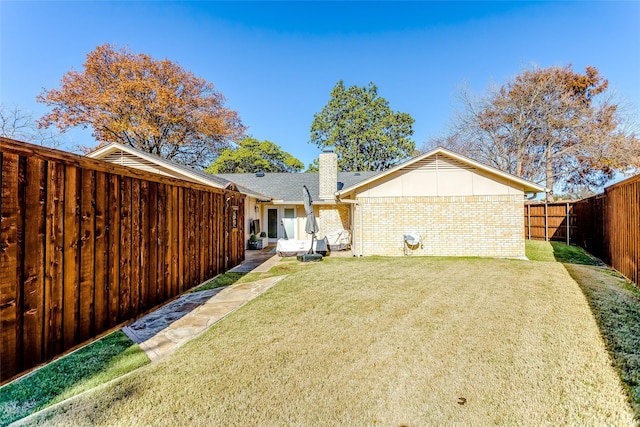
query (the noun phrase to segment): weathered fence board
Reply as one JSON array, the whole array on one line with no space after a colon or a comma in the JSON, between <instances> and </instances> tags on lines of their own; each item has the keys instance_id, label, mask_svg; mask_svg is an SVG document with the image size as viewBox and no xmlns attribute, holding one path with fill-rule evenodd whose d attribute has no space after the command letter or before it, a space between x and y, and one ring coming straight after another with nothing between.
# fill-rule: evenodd
<instances>
[{"instance_id":1,"label":"weathered fence board","mask_svg":"<svg viewBox=\"0 0 640 427\"><path fill-rule=\"evenodd\" d=\"M222 190L11 140L0 137L0 383L5 381L140 315L242 261L244 257L243 231L228 229L230 216L243 212L244 196L233 190Z\"/></svg>"},{"instance_id":2,"label":"weathered fence board","mask_svg":"<svg viewBox=\"0 0 640 427\"><path fill-rule=\"evenodd\" d=\"M18 293L21 288L21 278L16 273L18 269L18 223L19 211L18 188L18 166L19 156L7 153L1 156L3 166L1 172L0 235L0 337L2 344L0 348L0 356L2 371L17 372L21 369L17 362L17 353L18 343L17 339L18 323Z\"/></svg>"},{"instance_id":3,"label":"weathered fence board","mask_svg":"<svg viewBox=\"0 0 640 427\"><path fill-rule=\"evenodd\" d=\"M130 278L131 297L130 308L132 313L138 313L140 302L139 292L141 280L141 257L140 242L141 238L140 227L140 184L139 180L133 179L131 189L131 280Z\"/></svg>"},{"instance_id":4,"label":"weathered fence board","mask_svg":"<svg viewBox=\"0 0 640 427\"><path fill-rule=\"evenodd\" d=\"M124 177L121 179L120 194L120 241L119 245L120 249L119 284L119 290L118 299L119 303L118 312L118 323L122 322L131 317L130 309L131 305L130 291L131 271L131 242L132 238L131 219L131 177Z\"/></svg>"},{"instance_id":5,"label":"weathered fence board","mask_svg":"<svg viewBox=\"0 0 640 427\"><path fill-rule=\"evenodd\" d=\"M44 328L44 360L48 360L63 352L62 332L63 294L63 234L64 226L63 222L64 216L64 164L53 162L48 162L48 172L46 232L45 265L46 272L45 279L45 287L44 313L45 319Z\"/></svg>"},{"instance_id":6,"label":"weathered fence board","mask_svg":"<svg viewBox=\"0 0 640 427\"><path fill-rule=\"evenodd\" d=\"M24 285L23 294L23 307L24 317L22 333L22 338L24 358L24 366L31 366L40 362L43 354L43 328L44 312L38 309L42 304L44 296L44 263L45 219L45 185L46 179L44 167L44 162L40 159L28 158L26 164L25 211L30 213L25 219L28 223L24 223L24 253L34 255L25 258L23 278Z\"/></svg>"},{"instance_id":7,"label":"weathered fence board","mask_svg":"<svg viewBox=\"0 0 640 427\"><path fill-rule=\"evenodd\" d=\"M108 184L109 202L108 228L109 232L108 238L109 242L108 246L109 250L108 257L108 300L109 328L118 324L119 290L120 264L120 196L120 176L114 175L110 175Z\"/></svg>"},{"instance_id":8,"label":"weathered fence board","mask_svg":"<svg viewBox=\"0 0 640 427\"><path fill-rule=\"evenodd\" d=\"M108 183L106 174L102 172L96 172L95 179L95 204L94 215L95 219L94 226L94 232L95 274L94 278L95 282L94 295L94 326L96 331L103 331L108 329L109 322L108 305L108 241L107 237L108 227Z\"/></svg>"},{"instance_id":9,"label":"weathered fence board","mask_svg":"<svg viewBox=\"0 0 640 427\"><path fill-rule=\"evenodd\" d=\"M77 344L78 313L79 267L80 267L79 248L79 191L78 169L76 166L66 165L65 172L64 213L63 248L63 330L63 347L70 348Z\"/></svg>"},{"instance_id":10,"label":"weathered fence board","mask_svg":"<svg viewBox=\"0 0 640 427\"><path fill-rule=\"evenodd\" d=\"M91 338L94 333L94 323L95 315L94 308L95 280L94 261L96 257L95 250L95 214L94 210L95 202L95 192L94 171L87 169L83 169L81 177L81 198L80 205L81 209L80 240L80 265L79 292L79 335L78 340L82 342Z\"/></svg>"}]
</instances>

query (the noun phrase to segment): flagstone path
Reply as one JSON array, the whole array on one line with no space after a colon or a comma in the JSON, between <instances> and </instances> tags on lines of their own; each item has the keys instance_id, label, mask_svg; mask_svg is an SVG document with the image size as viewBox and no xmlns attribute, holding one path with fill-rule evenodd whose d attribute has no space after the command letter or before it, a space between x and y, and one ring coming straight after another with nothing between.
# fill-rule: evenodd
<instances>
[{"instance_id":1,"label":"flagstone path","mask_svg":"<svg viewBox=\"0 0 640 427\"><path fill-rule=\"evenodd\" d=\"M133 341L143 349L152 362L159 360L174 352L178 348L205 331L211 326L251 300L266 291L286 276L278 276L259 280L254 282L234 284L227 287L196 292L185 294L123 328L123 332ZM255 254L242 264L229 271L236 272L261 272L268 271L280 258L267 252Z\"/></svg>"}]
</instances>

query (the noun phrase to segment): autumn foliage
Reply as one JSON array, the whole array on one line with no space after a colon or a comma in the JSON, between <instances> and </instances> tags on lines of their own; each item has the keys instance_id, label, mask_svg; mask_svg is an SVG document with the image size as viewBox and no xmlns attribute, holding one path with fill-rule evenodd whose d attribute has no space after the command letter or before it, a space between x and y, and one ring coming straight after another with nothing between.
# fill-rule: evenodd
<instances>
[{"instance_id":1,"label":"autumn foliage","mask_svg":"<svg viewBox=\"0 0 640 427\"><path fill-rule=\"evenodd\" d=\"M169 60L156 60L145 54L134 54L125 48L117 49L106 43L88 54L83 71L72 70L64 75L59 89L45 90L38 96L38 101L53 107L52 111L41 118L38 123L42 127L56 126L62 130L77 126L91 127L95 138L99 141L98 147L113 142L125 144L159 156L193 166L202 167L207 166L219 151L233 141L240 140L245 130L237 113L225 107L225 98L209 83Z\"/></svg>"},{"instance_id":2,"label":"autumn foliage","mask_svg":"<svg viewBox=\"0 0 640 427\"><path fill-rule=\"evenodd\" d=\"M457 119L452 134L445 139L437 142L505 171L544 184L549 190L558 189L570 191L601 186L618 171L627 171L640 167L640 142L634 133L625 128L625 118L619 106L607 92L608 82L595 67L586 67L584 74L573 71L570 66L527 69L510 81L478 98L473 98L467 93L462 94L465 110ZM548 199L554 198L550 192Z\"/></svg>"}]
</instances>

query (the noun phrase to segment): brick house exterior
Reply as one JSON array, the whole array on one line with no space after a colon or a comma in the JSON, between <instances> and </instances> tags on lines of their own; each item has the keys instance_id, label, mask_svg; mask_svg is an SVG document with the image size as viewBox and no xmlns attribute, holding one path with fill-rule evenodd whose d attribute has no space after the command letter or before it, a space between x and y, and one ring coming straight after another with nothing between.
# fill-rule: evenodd
<instances>
[{"instance_id":1,"label":"brick house exterior","mask_svg":"<svg viewBox=\"0 0 640 427\"><path fill-rule=\"evenodd\" d=\"M436 149L382 172L338 172L336 153L324 152L319 155L319 173L205 174L131 148L114 143L90 154L91 157L223 188L234 183L246 197L244 233L246 241L256 230L267 233L269 244L283 238L300 240L311 239L305 232L305 215L302 199L302 186L306 186L311 194L320 231L317 237L321 238L339 230L348 230L351 240L351 250L355 256L383 255L388 256L413 255L448 256L524 257L524 219L522 213L526 195L543 192L545 188L442 148ZM407 246L403 236L409 233L420 238L420 245Z\"/></svg>"},{"instance_id":2,"label":"brick house exterior","mask_svg":"<svg viewBox=\"0 0 640 427\"><path fill-rule=\"evenodd\" d=\"M537 185L474 161L442 148L439 148L337 192L337 199L351 204L353 221L353 249L355 254L364 256L373 255L399 256L408 254L438 256L525 257L522 210L526 194L542 192L546 189ZM404 234L419 236L420 245L410 245L405 242Z\"/></svg>"},{"instance_id":3,"label":"brick house exterior","mask_svg":"<svg viewBox=\"0 0 640 427\"><path fill-rule=\"evenodd\" d=\"M522 217L523 195L498 195L491 196L391 197L357 197L362 214L363 221L356 221L356 228L354 232L356 239L361 235L361 254L365 256L370 255L382 255L395 256L407 253L418 255L443 256L524 257L524 241ZM415 249L407 248L402 236L407 233L418 233L421 238L421 244Z\"/></svg>"}]
</instances>

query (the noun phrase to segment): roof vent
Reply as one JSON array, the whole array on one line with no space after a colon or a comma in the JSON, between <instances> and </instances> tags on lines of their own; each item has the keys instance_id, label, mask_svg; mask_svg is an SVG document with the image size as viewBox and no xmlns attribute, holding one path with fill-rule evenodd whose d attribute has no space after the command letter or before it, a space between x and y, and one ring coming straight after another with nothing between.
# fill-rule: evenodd
<instances>
[{"instance_id":1,"label":"roof vent","mask_svg":"<svg viewBox=\"0 0 640 427\"><path fill-rule=\"evenodd\" d=\"M339 191L343 189L344 185L344 183L342 182L337 182L337 190Z\"/></svg>"},{"instance_id":2,"label":"roof vent","mask_svg":"<svg viewBox=\"0 0 640 427\"><path fill-rule=\"evenodd\" d=\"M354 176L360 176L360 172L355 172Z\"/></svg>"},{"instance_id":3,"label":"roof vent","mask_svg":"<svg viewBox=\"0 0 640 427\"><path fill-rule=\"evenodd\" d=\"M255 173L255 176L258 177L264 177L265 175L266 174L262 171L259 171Z\"/></svg>"}]
</instances>

